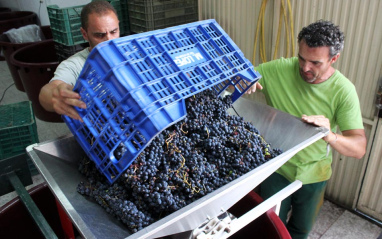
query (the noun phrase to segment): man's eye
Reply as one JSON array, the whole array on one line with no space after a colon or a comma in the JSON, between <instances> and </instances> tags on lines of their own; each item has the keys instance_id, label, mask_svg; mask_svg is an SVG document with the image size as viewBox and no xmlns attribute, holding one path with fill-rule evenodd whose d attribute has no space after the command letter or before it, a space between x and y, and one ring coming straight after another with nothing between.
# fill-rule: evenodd
<instances>
[{"instance_id":1,"label":"man's eye","mask_svg":"<svg viewBox=\"0 0 382 239\"><path fill-rule=\"evenodd\" d=\"M102 33L98 33L94 35L96 36L94 37L98 38L102 38L106 35Z\"/></svg>"}]
</instances>

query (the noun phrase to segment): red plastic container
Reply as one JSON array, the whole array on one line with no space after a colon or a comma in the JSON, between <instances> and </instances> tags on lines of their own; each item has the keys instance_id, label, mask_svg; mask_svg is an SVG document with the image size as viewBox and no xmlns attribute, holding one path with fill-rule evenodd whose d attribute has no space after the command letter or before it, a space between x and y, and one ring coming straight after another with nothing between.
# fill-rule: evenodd
<instances>
[{"instance_id":1,"label":"red plastic container","mask_svg":"<svg viewBox=\"0 0 382 239\"><path fill-rule=\"evenodd\" d=\"M41 88L51 80L59 63L55 50L53 39L48 40L26 46L15 51L11 56L11 63L17 67L23 85L29 99L32 103L32 106L36 117L41 120L49 122L62 122L62 119L60 115L56 113L46 111L41 105L39 101L39 95Z\"/></svg>"},{"instance_id":2,"label":"red plastic container","mask_svg":"<svg viewBox=\"0 0 382 239\"><path fill-rule=\"evenodd\" d=\"M281 220L273 210L268 210L268 211L252 222L230 237L230 239L255 238L278 239L291 239L291 237L283 222ZM237 217L239 217L247 212L263 201L263 200L258 194L252 191L248 194L228 210L232 214Z\"/></svg>"},{"instance_id":3,"label":"red plastic container","mask_svg":"<svg viewBox=\"0 0 382 239\"><path fill-rule=\"evenodd\" d=\"M41 238L45 238L20 199L16 197L0 208L0 238L32 238L36 239ZM43 183L32 188L28 192L38 208L58 238L74 238L75 230L68 217L57 202L46 183Z\"/></svg>"},{"instance_id":4,"label":"red plastic container","mask_svg":"<svg viewBox=\"0 0 382 239\"><path fill-rule=\"evenodd\" d=\"M0 33L2 33L10 29L14 28L18 28L27 25L34 24L38 24L38 18L36 13L29 11L13 11L9 12L0 13Z\"/></svg>"},{"instance_id":5,"label":"red plastic container","mask_svg":"<svg viewBox=\"0 0 382 239\"><path fill-rule=\"evenodd\" d=\"M8 38L5 34L1 34L0 37L0 47L1 49L10 71L16 87L19 91L21 91L25 92L24 88L23 86L16 66L12 64L10 60L12 53L21 48L32 44L35 44L37 42L19 43L14 43L10 42ZM41 29L44 36L47 40L53 38L50 26L41 26Z\"/></svg>"},{"instance_id":6,"label":"red plastic container","mask_svg":"<svg viewBox=\"0 0 382 239\"><path fill-rule=\"evenodd\" d=\"M0 238L43 238L43 236L19 198L17 197L0 208ZM47 184L43 183L34 187L28 191L37 206L55 233L60 238L73 238L79 233L73 226L65 212L57 202L54 196L48 188ZM269 210L264 214L230 237L239 239L246 238L286 239L291 239L290 235L279 217L275 214L273 210ZM227 211L238 217L239 217L263 201L259 195L252 191Z\"/></svg>"}]
</instances>

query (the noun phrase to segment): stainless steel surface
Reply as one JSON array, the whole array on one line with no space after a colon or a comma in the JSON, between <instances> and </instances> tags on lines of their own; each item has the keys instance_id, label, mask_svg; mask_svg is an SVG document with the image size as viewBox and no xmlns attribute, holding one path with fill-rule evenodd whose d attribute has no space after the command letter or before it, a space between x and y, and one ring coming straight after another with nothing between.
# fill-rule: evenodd
<instances>
[{"instance_id":1,"label":"stainless steel surface","mask_svg":"<svg viewBox=\"0 0 382 239\"><path fill-rule=\"evenodd\" d=\"M252 122L264 137L272 146L283 149L284 153L230 183L166 217L154 223L142 230L132 235L125 227L103 209L95 202L84 197L75 191L78 183L87 179L77 171L77 163L84 153L71 134L53 141L28 146L27 151L41 173L79 231L86 238L152 238L190 231L197 227L209 217L214 217L228 209L298 152L326 135L328 130L303 123L297 118L262 104L243 99L239 99L234 106L239 115Z\"/></svg>"},{"instance_id":2,"label":"stainless steel surface","mask_svg":"<svg viewBox=\"0 0 382 239\"><path fill-rule=\"evenodd\" d=\"M73 223L77 228L84 238L122 238L129 234L126 228L93 201L89 200L76 192L76 188L79 182L86 180L84 176L79 173L77 163L85 154L80 146L71 134L53 141L41 143L36 146L31 145L26 149L29 154L52 191L67 213Z\"/></svg>"}]
</instances>

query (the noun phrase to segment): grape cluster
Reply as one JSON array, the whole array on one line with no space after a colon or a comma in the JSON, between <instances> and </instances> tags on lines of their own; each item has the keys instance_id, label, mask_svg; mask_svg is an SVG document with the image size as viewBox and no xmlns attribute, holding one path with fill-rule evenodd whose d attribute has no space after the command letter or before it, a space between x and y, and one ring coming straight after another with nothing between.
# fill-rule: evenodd
<instances>
[{"instance_id":1,"label":"grape cluster","mask_svg":"<svg viewBox=\"0 0 382 239\"><path fill-rule=\"evenodd\" d=\"M81 161L79 169L88 179L87 183L81 182L77 188L78 192L93 198L110 213L126 224L132 232L138 231L157 220L187 205L252 170L260 165L282 153L281 149L272 149L268 143L261 137L260 133L251 123L247 122L241 117L227 114L227 109L233 105L230 95L223 98L216 95L215 91L206 90L186 100L187 115L185 119L169 127L157 135L117 181L113 185L109 185L105 178L98 171L93 162L86 158ZM118 151L124 151L121 147Z\"/></svg>"}]
</instances>

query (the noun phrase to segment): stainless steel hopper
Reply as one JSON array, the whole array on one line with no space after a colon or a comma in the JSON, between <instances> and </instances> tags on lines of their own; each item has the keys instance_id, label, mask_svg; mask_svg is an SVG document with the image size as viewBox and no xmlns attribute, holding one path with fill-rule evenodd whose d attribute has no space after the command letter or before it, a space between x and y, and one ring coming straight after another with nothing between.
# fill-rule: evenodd
<instances>
[{"instance_id":1,"label":"stainless steel hopper","mask_svg":"<svg viewBox=\"0 0 382 239\"><path fill-rule=\"evenodd\" d=\"M247 121L251 121L267 141L274 147L283 149L284 153L230 183L166 217L135 233L131 234L124 225L110 215L95 202L90 200L76 192L77 183L86 180L84 176L78 172L77 163L85 154L72 135L65 136L52 141L31 145L26 149L38 169L47 182L50 188L65 210L80 233L86 238L150 238L163 237L168 235L177 234L176 238L188 238L191 231L199 226L209 218L214 218L228 209L275 171L298 152L328 134L328 129L317 127L304 123L298 118L272 108L266 105L241 98L235 102L234 107L237 113ZM234 110L229 112L235 114Z\"/></svg>"}]
</instances>

